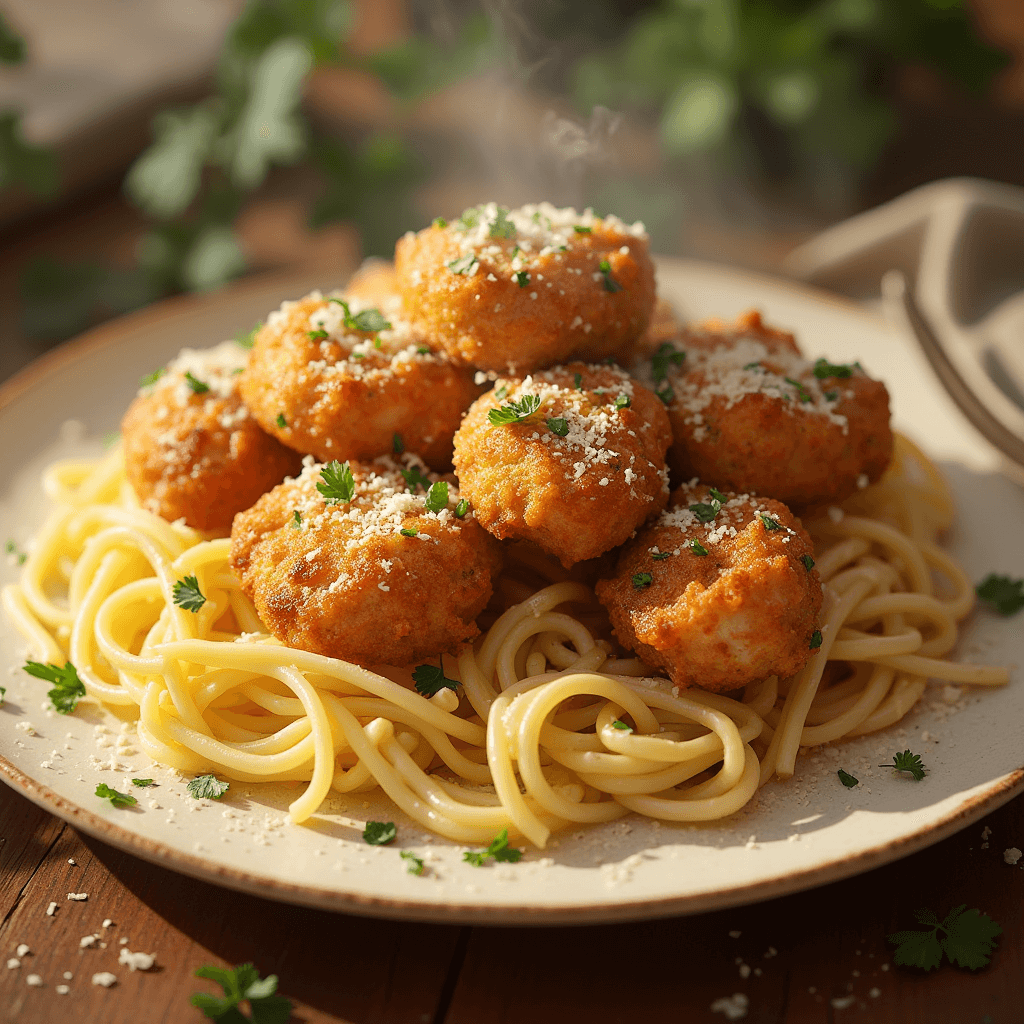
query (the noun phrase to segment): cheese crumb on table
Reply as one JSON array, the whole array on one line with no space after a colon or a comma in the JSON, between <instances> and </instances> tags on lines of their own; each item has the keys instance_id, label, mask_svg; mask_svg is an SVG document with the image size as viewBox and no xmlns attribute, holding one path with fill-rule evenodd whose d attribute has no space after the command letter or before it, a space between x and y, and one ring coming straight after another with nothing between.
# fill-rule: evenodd
<instances>
[{"instance_id":1,"label":"cheese crumb on table","mask_svg":"<svg viewBox=\"0 0 1024 1024\"><path fill-rule=\"evenodd\" d=\"M102 986L108 988L117 983L117 977L113 974L109 972L99 972L93 974L91 981L94 986Z\"/></svg>"},{"instance_id":2,"label":"cheese crumb on table","mask_svg":"<svg viewBox=\"0 0 1024 1024\"><path fill-rule=\"evenodd\" d=\"M26 944L23 943L18 945L16 952L17 957L22 958L30 952L30 947Z\"/></svg>"},{"instance_id":3,"label":"cheese crumb on table","mask_svg":"<svg viewBox=\"0 0 1024 1024\"><path fill-rule=\"evenodd\" d=\"M88 898L88 893L67 893L67 899L73 901L86 901Z\"/></svg>"},{"instance_id":4,"label":"cheese crumb on table","mask_svg":"<svg viewBox=\"0 0 1024 1024\"><path fill-rule=\"evenodd\" d=\"M139 970L146 971L152 968L155 963L155 954L150 954L139 952L133 952L122 946L119 952L118 963L129 967L132 972Z\"/></svg>"},{"instance_id":5,"label":"cheese crumb on table","mask_svg":"<svg viewBox=\"0 0 1024 1024\"><path fill-rule=\"evenodd\" d=\"M747 1016L749 1001L748 997L742 993L735 993L731 996L722 997L714 1001L710 1006L710 1010L715 1013L721 1013L729 1021L741 1020Z\"/></svg>"},{"instance_id":6,"label":"cheese crumb on table","mask_svg":"<svg viewBox=\"0 0 1024 1024\"><path fill-rule=\"evenodd\" d=\"M48 906L46 912L46 916L54 916L55 912L57 908L57 903L51 901Z\"/></svg>"},{"instance_id":7,"label":"cheese crumb on table","mask_svg":"<svg viewBox=\"0 0 1024 1024\"><path fill-rule=\"evenodd\" d=\"M64 995L68 994L70 991L70 987L65 984L61 984L56 986L55 991L57 994Z\"/></svg>"},{"instance_id":8,"label":"cheese crumb on table","mask_svg":"<svg viewBox=\"0 0 1024 1024\"><path fill-rule=\"evenodd\" d=\"M44 984L43 980L39 974L29 974L26 978L26 982L29 986L38 987L42 987Z\"/></svg>"},{"instance_id":9,"label":"cheese crumb on table","mask_svg":"<svg viewBox=\"0 0 1024 1024\"><path fill-rule=\"evenodd\" d=\"M1004 850L1003 855L1004 862L1010 865L1016 865L1022 856L1022 851L1018 848L1012 847Z\"/></svg>"}]
</instances>

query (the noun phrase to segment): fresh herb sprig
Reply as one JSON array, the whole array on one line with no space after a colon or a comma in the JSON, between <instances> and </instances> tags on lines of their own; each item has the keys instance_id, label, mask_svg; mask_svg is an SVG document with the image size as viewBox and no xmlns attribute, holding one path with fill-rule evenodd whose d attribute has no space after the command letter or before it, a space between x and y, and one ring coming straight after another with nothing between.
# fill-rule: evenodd
<instances>
[{"instance_id":1,"label":"fresh herb sprig","mask_svg":"<svg viewBox=\"0 0 1024 1024\"><path fill-rule=\"evenodd\" d=\"M207 598L202 594L196 575L189 575L175 582L172 588L173 603L186 611L196 613L205 605Z\"/></svg>"},{"instance_id":2,"label":"fresh herb sprig","mask_svg":"<svg viewBox=\"0 0 1024 1024\"><path fill-rule=\"evenodd\" d=\"M726 496L712 486L709 490L710 502L696 503L689 506L689 511L693 512L700 523L707 523L713 521L727 500Z\"/></svg>"},{"instance_id":3,"label":"fresh herb sprig","mask_svg":"<svg viewBox=\"0 0 1024 1024\"><path fill-rule=\"evenodd\" d=\"M853 366L846 364L832 364L823 358L819 358L814 364L813 371L815 377L820 380L831 378L836 378L845 379L851 377L853 372Z\"/></svg>"},{"instance_id":4,"label":"fresh herb sprig","mask_svg":"<svg viewBox=\"0 0 1024 1024\"><path fill-rule=\"evenodd\" d=\"M391 324L379 309L373 308L364 310L354 315L352 314L348 303L344 300L333 296L329 301L341 305L344 311L343 326L348 330L366 333L375 333L393 328ZM375 346L381 349L381 343L379 337L375 339Z\"/></svg>"},{"instance_id":5,"label":"fresh herb sprig","mask_svg":"<svg viewBox=\"0 0 1024 1024\"><path fill-rule=\"evenodd\" d=\"M606 292L611 293L616 293L624 290L623 286L614 276L609 261L606 259L599 262L599 270L603 278L603 287Z\"/></svg>"},{"instance_id":6,"label":"fresh herb sprig","mask_svg":"<svg viewBox=\"0 0 1024 1024\"><path fill-rule=\"evenodd\" d=\"M62 668L55 664L44 664L29 660L24 667L24 671L33 676L55 684L47 693L55 710L61 714L70 714L75 710L78 700L86 696L86 687L79 677L75 666L68 660Z\"/></svg>"},{"instance_id":7,"label":"fresh herb sprig","mask_svg":"<svg viewBox=\"0 0 1024 1024\"><path fill-rule=\"evenodd\" d=\"M335 460L321 467L321 482L316 484L316 489L324 498L326 504L339 503L350 503L355 495L356 486L349 462L341 463Z\"/></svg>"},{"instance_id":8,"label":"fresh herb sprig","mask_svg":"<svg viewBox=\"0 0 1024 1024\"><path fill-rule=\"evenodd\" d=\"M896 946L892 959L898 965L916 967L929 971L939 966L944 953L950 962L967 969L976 970L987 965L995 948L995 940L1003 933L1000 925L976 909L966 910L966 903L953 908L941 922L935 913L927 909L916 910L915 915L918 922L928 927L926 931L912 930L900 931L887 936L888 942Z\"/></svg>"},{"instance_id":9,"label":"fresh herb sprig","mask_svg":"<svg viewBox=\"0 0 1024 1024\"><path fill-rule=\"evenodd\" d=\"M394 822L367 821L362 836L366 844L377 846L387 845L395 839L397 834L397 828Z\"/></svg>"},{"instance_id":10,"label":"fresh herb sprig","mask_svg":"<svg viewBox=\"0 0 1024 1024\"><path fill-rule=\"evenodd\" d=\"M230 788L230 782L220 780L212 774L206 774L195 778L189 782L186 788L188 793L196 799L220 799Z\"/></svg>"},{"instance_id":11,"label":"fresh herb sprig","mask_svg":"<svg viewBox=\"0 0 1024 1024\"><path fill-rule=\"evenodd\" d=\"M522 851L509 846L507 827L501 831L485 850L479 851L464 851L462 860L478 867L483 867L487 859L492 859L499 862L505 862L516 863L522 858Z\"/></svg>"},{"instance_id":12,"label":"fresh herb sprig","mask_svg":"<svg viewBox=\"0 0 1024 1024\"><path fill-rule=\"evenodd\" d=\"M999 614L1005 616L1013 615L1024 609L1024 579L1015 580L1008 576L989 574L976 588L977 595Z\"/></svg>"},{"instance_id":13,"label":"fresh herb sprig","mask_svg":"<svg viewBox=\"0 0 1024 1024\"><path fill-rule=\"evenodd\" d=\"M217 997L203 992L193 993L190 998L190 1004L201 1010L207 1017L218 1021L222 1024L244 1024L248 1019L241 1013L240 1006L243 1002L249 1002L252 1024L286 1024L292 1013L292 1003L287 999L276 994L278 982L276 974L261 980L258 972L250 962L232 968L223 968L212 965L204 965L195 970L195 976L213 981L221 986L225 996Z\"/></svg>"},{"instance_id":14,"label":"fresh herb sprig","mask_svg":"<svg viewBox=\"0 0 1024 1024\"><path fill-rule=\"evenodd\" d=\"M124 794L117 790L112 788L105 783L100 783L96 786L95 793L96 796L104 799L108 799L115 808L124 808L137 805L138 801L135 797L129 794Z\"/></svg>"},{"instance_id":15,"label":"fresh herb sprig","mask_svg":"<svg viewBox=\"0 0 1024 1024\"><path fill-rule=\"evenodd\" d=\"M923 780L927 770L919 754L912 753L909 749L893 755L893 764L883 764L878 766L892 768L894 772L905 772L909 774L917 781Z\"/></svg>"},{"instance_id":16,"label":"fresh herb sprig","mask_svg":"<svg viewBox=\"0 0 1024 1024\"><path fill-rule=\"evenodd\" d=\"M840 768L837 772L838 778L845 788L853 788L859 784L859 779Z\"/></svg>"},{"instance_id":17,"label":"fresh herb sprig","mask_svg":"<svg viewBox=\"0 0 1024 1024\"><path fill-rule=\"evenodd\" d=\"M425 506L427 511L437 514L447 508L449 495L449 484L444 480L433 483L430 487L425 500Z\"/></svg>"},{"instance_id":18,"label":"fresh herb sprig","mask_svg":"<svg viewBox=\"0 0 1024 1024\"><path fill-rule=\"evenodd\" d=\"M439 658L439 667L423 664L416 667L412 673L412 677L416 691L425 697L431 697L446 688L455 691L461 684L459 680L452 679L446 676L443 669L443 654Z\"/></svg>"},{"instance_id":19,"label":"fresh herb sprig","mask_svg":"<svg viewBox=\"0 0 1024 1024\"><path fill-rule=\"evenodd\" d=\"M499 408L490 410L488 414L488 420L492 425L499 426L507 425L528 420L540 408L541 400L539 395L527 394L518 399L507 403Z\"/></svg>"}]
</instances>

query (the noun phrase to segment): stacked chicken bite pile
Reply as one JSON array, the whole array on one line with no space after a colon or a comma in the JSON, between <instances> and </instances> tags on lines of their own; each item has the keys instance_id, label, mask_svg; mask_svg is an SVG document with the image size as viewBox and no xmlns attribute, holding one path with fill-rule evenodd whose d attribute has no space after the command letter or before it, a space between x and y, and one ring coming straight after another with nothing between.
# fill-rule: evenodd
<instances>
[{"instance_id":1,"label":"stacked chicken bite pile","mask_svg":"<svg viewBox=\"0 0 1024 1024\"><path fill-rule=\"evenodd\" d=\"M395 263L362 271L343 294L288 301L262 326L243 372L219 376L217 388L179 362L141 395L124 420L129 478L147 508L207 529L226 529L232 512L232 565L268 628L293 646L366 664L401 664L457 650L479 633L474 621L490 598L506 539L535 544L569 567L622 546L614 575L596 584L620 642L668 672L676 684L728 690L774 673L790 676L807 661L822 599L809 539L795 515L837 501L882 474L891 452L886 390L855 365L813 364L802 358L791 335L767 329L754 314L731 326L682 331L655 301L654 271L643 226L541 204L510 211L489 203L399 240ZM236 506L204 518L202 488L221 494L236 476L259 490L238 488ZM241 444L239 426L258 431L258 443ZM669 465L681 486L669 496ZM208 452L190 463L184 452Z\"/></svg>"}]
</instances>

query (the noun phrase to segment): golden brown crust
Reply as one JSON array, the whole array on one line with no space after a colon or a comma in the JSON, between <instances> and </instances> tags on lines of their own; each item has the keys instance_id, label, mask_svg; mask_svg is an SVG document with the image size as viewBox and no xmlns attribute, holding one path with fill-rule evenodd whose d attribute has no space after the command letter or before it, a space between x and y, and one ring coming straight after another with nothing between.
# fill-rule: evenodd
<instances>
[{"instance_id":1,"label":"golden brown crust","mask_svg":"<svg viewBox=\"0 0 1024 1024\"><path fill-rule=\"evenodd\" d=\"M725 492L726 502L712 520L703 525L688 506L712 503L709 488L684 486L673 492L669 509L621 551L614 578L598 582L595 593L609 611L616 638L646 661L666 670L676 686L699 686L716 692L733 689L775 674L783 678L798 672L812 656L810 646L823 600L818 574L801 560L813 552L810 539L797 518L780 502ZM700 556L690 544L695 539L708 553Z\"/></svg>"},{"instance_id":2,"label":"golden brown crust","mask_svg":"<svg viewBox=\"0 0 1024 1024\"><path fill-rule=\"evenodd\" d=\"M398 295L398 283L393 262L371 256L365 260L349 280L345 287L346 295L359 300L367 306L385 307Z\"/></svg>"},{"instance_id":3,"label":"golden brown crust","mask_svg":"<svg viewBox=\"0 0 1024 1024\"><path fill-rule=\"evenodd\" d=\"M487 603L502 560L499 546L469 514L457 519L458 491L450 488L447 506L437 513L426 510L423 490L411 495L399 470L426 467L408 455L401 463L385 457L370 464L350 464L356 490L352 502L328 503L316 487L322 482L322 467L310 461L298 479L286 481L234 519L230 563L267 627L282 641L298 648L367 665L406 665L444 653L455 654L479 633L475 620ZM412 538L399 532L416 530Z\"/></svg>"},{"instance_id":4,"label":"golden brown crust","mask_svg":"<svg viewBox=\"0 0 1024 1024\"><path fill-rule=\"evenodd\" d=\"M496 217L497 206L476 207L479 227L462 231L457 225L435 226L405 236L397 243L395 265L405 308L412 322L455 359L486 370L522 374L577 358L593 362L631 347L648 326L654 304L654 272L645 235L613 218L600 219L542 204L509 213L507 237L491 237L487 220ZM609 268L607 276L599 268L605 260ZM577 234L576 224L588 230Z\"/></svg>"},{"instance_id":5,"label":"golden brown crust","mask_svg":"<svg viewBox=\"0 0 1024 1024\"><path fill-rule=\"evenodd\" d=\"M499 378L496 388L473 404L456 436L454 461L462 493L471 503L481 524L500 539L518 538L533 541L567 566L595 557L625 541L640 524L663 507L668 496L664 457L670 438L667 415L658 399L617 367L570 363L520 380ZM526 421L494 426L488 413L528 395L539 396L542 405ZM629 400L629 407L616 407L620 394ZM556 433L549 422L566 431L564 437Z\"/></svg>"},{"instance_id":6,"label":"golden brown crust","mask_svg":"<svg viewBox=\"0 0 1024 1024\"><path fill-rule=\"evenodd\" d=\"M227 533L235 514L252 505L264 493L301 468L301 457L264 432L243 406L233 371L244 364L244 352L231 342L209 352L224 352L225 360L209 363L208 353L183 354L156 383L141 390L122 420L126 476L144 508L172 522L182 517L189 526L206 531ZM188 366L198 384L211 389L198 394L186 381L185 373Z\"/></svg>"},{"instance_id":7,"label":"golden brown crust","mask_svg":"<svg viewBox=\"0 0 1024 1024\"><path fill-rule=\"evenodd\" d=\"M451 464L452 438L464 411L481 392L469 370L455 365L442 353L431 350L420 335L402 319L397 297L377 307L393 327L378 334L382 346L377 349L374 333L345 328L343 306L315 292L296 302L285 302L257 333L249 364L240 382L242 396L262 426L289 447L322 460L369 459L394 451L398 433L403 449L416 453L435 469L444 470ZM371 307L350 297L352 312Z\"/></svg>"}]
</instances>

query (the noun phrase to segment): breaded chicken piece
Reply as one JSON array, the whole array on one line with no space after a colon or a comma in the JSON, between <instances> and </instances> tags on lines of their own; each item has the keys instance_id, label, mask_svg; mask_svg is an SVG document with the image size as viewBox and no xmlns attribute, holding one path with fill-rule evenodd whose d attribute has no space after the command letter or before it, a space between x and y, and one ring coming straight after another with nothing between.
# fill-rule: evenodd
<instances>
[{"instance_id":1,"label":"breaded chicken piece","mask_svg":"<svg viewBox=\"0 0 1024 1024\"><path fill-rule=\"evenodd\" d=\"M301 457L264 432L242 402L237 384L248 353L230 340L208 350L185 349L152 381L143 386L122 420L126 476L144 508L172 522L183 517L188 525L201 530L227 533L235 514L253 504L259 497L301 466Z\"/></svg>"},{"instance_id":2,"label":"breaded chicken piece","mask_svg":"<svg viewBox=\"0 0 1024 1024\"><path fill-rule=\"evenodd\" d=\"M664 454L671 440L667 415L656 397L617 367L571 363L521 379L498 379L496 388L474 403L455 437L454 461L462 493L471 503L481 524L498 538L528 539L559 559L565 567L597 556L625 541L644 520L664 507L668 492Z\"/></svg>"},{"instance_id":3,"label":"breaded chicken piece","mask_svg":"<svg viewBox=\"0 0 1024 1024\"><path fill-rule=\"evenodd\" d=\"M502 561L498 543L481 528L455 488L428 473L421 461L407 454L399 461L384 456L371 463L317 464L309 457L300 476L284 482L234 519L230 563L267 627L282 641L301 649L362 664L404 665L445 653L455 654L479 633L475 620L486 605Z\"/></svg>"},{"instance_id":4,"label":"breaded chicken piece","mask_svg":"<svg viewBox=\"0 0 1024 1024\"><path fill-rule=\"evenodd\" d=\"M401 317L399 297L373 307L352 295L324 296L315 291L301 300L284 302L258 331L249 362L240 382L242 396L261 425L287 446L322 460L369 459L392 452L413 451L439 471L450 466L453 435L465 410L480 393L470 370L453 364L445 354L431 349L420 334Z\"/></svg>"},{"instance_id":5,"label":"breaded chicken piece","mask_svg":"<svg viewBox=\"0 0 1024 1024\"><path fill-rule=\"evenodd\" d=\"M696 477L713 481L722 488L771 496L803 514L840 501L880 477L891 459L893 441L889 423L888 392L883 384L867 376L858 363L835 366L822 359L813 363L801 357L791 334L765 327L758 317L747 316L729 332L716 323L711 330L686 330L674 341L664 342L651 357L632 364L633 374L653 388L667 405L675 441L667 459L678 481Z\"/></svg>"},{"instance_id":6,"label":"breaded chicken piece","mask_svg":"<svg viewBox=\"0 0 1024 1024\"><path fill-rule=\"evenodd\" d=\"M608 610L617 639L647 662L665 669L676 686L699 686L712 691L730 690L775 674L785 678L799 671L810 658L822 599L821 584L813 564L811 541L799 521L784 505L774 500L714 491L706 486L687 485L672 492L670 508L626 546L619 555L615 577L597 582L596 595Z\"/></svg>"},{"instance_id":7,"label":"breaded chicken piece","mask_svg":"<svg viewBox=\"0 0 1024 1024\"><path fill-rule=\"evenodd\" d=\"M466 210L460 219L448 225L439 221L418 233L408 233L397 243L395 266L406 311L414 324L454 358L481 369L520 375L576 358L594 362L632 346L648 326L654 306L654 268L648 253L648 237L641 224L627 225L615 217L597 218L589 209L582 214L543 203L510 211L491 203Z\"/></svg>"}]
</instances>

